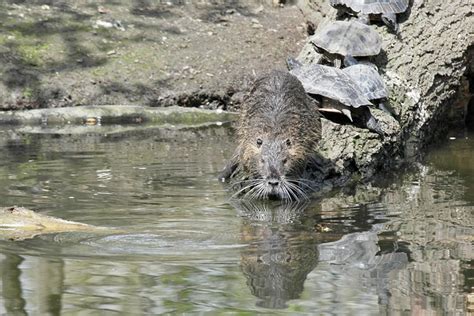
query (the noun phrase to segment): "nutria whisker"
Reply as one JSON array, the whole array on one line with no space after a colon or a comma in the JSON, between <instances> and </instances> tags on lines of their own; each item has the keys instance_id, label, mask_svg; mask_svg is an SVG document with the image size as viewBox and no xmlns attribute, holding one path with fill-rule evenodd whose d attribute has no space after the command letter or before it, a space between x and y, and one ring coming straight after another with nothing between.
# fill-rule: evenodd
<instances>
[{"instance_id":1,"label":"nutria whisker","mask_svg":"<svg viewBox=\"0 0 474 316\"><path fill-rule=\"evenodd\" d=\"M305 189L313 192L315 190L313 186L309 185L313 183L312 181L304 179L288 179L288 182L293 184L305 186L303 187L307 188ZM304 181L305 180L307 181Z\"/></svg>"},{"instance_id":2,"label":"nutria whisker","mask_svg":"<svg viewBox=\"0 0 474 316\"><path fill-rule=\"evenodd\" d=\"M282 185L282 189L285 195L285 199L288 200L292 200L292 196L294 197L296 201L299 201L298 196L288 187L286 183L283 183Z\"/></svg>"},{"instance_id":3,"label":"nutria whisker","mask_svg":"<svg viewBox=\"0 0 474 316\"><path fill-rule=\"evenodd\" d=\"M261 197L265 188L262 184L263 183L260 183L256 185L254 189L250 191L246 194L243 196L247 199L251 200L256 199Z\"/></svg>"},{"instance_id":4,"label":"nutria whisker","mask_svg":"<svg viewBox=\"0 0 474 316\"><path fill-rule=\"evenodd\" d=\"M288 182L287 183L288 188L292 190L297 197L301 197L307 200L309 199L308 195L299 187L294 183ZM301 199L297 198L298 201Z\"/></svg>"},{"instance_id":5,"label":"nutria whisker","mask_svg":"<svg viewBox=\"0 0 474 316\"><path fill-rule=\"evenodd\" d=\"M258 180L254 180L256 181L253 181L249 184L245 186L236 192L232 195L232 198L236 197L248 189L252 189L250 191L254 189L258 183ZM250 193L248 192L244 193L246 194Z\"/></svg>"},{"instance_id":6,"label":"nutria whisker","mask_svg":"<svg viewBox=\"0 0 474 316\"><path fill-rule=\"evenodd\" d=\"M258 196L258 192L265 188L263 186L262 184L264 183L262 181L258 181L251 189L244 194L244 197L248 198L252 198L253 197L257 194Z\"/></svg>"}]
</instances>

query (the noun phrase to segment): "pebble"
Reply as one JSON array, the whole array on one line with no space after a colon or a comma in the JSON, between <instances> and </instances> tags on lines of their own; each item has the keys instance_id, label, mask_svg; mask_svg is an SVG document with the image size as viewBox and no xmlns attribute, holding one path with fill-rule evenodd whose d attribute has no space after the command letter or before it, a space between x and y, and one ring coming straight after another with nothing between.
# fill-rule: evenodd
<instances>
[{"instance_id":1,"label":"pebble","mask_svg":"<svg viewBox=\"0 0 474 316\"><path fill-rule=\"evenodd\" d=\"M113 22L113 26L117 29L122 30L120 31L125 31L125 27L122 25L121 21L115 20Z\"/></svg>"},{"instance_id":2,"label":"pebble","mask_svg":"<svg viewBox=\"0 0 474 316\"><path fill-rule=\"evenodd\" d=\"M254 14L258 14L262 12L263 10L264 12L264 8L263 5L261 5L253 11Z\"/></svg>"},{"instance_id":3,"label":"pebble","mask_svg":"<svg viewBox=\"0 0 474 316\"><path fill-rule=\"evenodd\" d=\"M114 25L110 22L99 20L97 20L94 26L95 28L100 27L108 28L112 28Z\"/></svg>"},{"instance_id":4,"label":"pebble","mask_svg":"<svg viewBox=\"0 0 474 316\"><path fill-rule=\"evenodd\" d=\"M102 6L99 6L98 8L98 12L101 14L106 14L110 11L108 10Z\"/></svg>"},{"instance_id":5,"label":"pebble","mask_svg":"<svg viewBox=\"0 0 474 316\"><path fill-rule=\"evenodd\" d=\"M41 6L41 9L44 10L50 10L50 6L45 4Z\"/></svg>"}]
</instances>

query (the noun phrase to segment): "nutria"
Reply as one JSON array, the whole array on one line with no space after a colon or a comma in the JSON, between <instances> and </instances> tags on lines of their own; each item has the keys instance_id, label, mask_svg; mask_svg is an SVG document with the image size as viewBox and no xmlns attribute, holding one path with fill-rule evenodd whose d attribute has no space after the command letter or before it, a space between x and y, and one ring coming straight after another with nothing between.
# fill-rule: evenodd
<instances>
[{"instance_id":1,"label":"nutria","mask_svg":"<svg viewBox=\"0 0 474 316\"><path fill-rule=\"evenodd\" d=\"M306 197L306 193L310 187L306 170L315 153L315 147L321 136L321 126L320 117L313 102L306 93L301 83L295 76L283 71L272 71L256 80L251 90L244 100L237 130L238 146L233 157L220 176L223 181L230 179L233 187L238 189L235 195L243 195L250 198L262 198L273 197L282 199L295 200Z\"/></svg>"}]
</instances>

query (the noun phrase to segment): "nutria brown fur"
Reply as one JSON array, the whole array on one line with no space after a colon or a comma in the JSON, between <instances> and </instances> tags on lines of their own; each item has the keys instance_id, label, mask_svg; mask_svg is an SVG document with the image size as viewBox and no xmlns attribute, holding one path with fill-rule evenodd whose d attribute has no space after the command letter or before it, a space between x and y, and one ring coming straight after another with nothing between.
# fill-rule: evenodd
<instances>
[{"instance_id":1,"label":"nutria brown fur","mask_svg":"<svg viewBox=\"0 0 474 316\"><path fill-rule=\"evenodd\" d=\"M241 193L248 197L255 198L275 197L283 199L298 199L305 196L309 187L305 172L315 153L315 147L321 136L321 126L320 117L313 102L306 93L302 85L297 78L287 72L279 71L273 71L256 80L255 84L244 101L237 131L238 145L234 156L222 174L224 180L238 177L240 181L233 181L238 184L239 190L237 195Z\"/></svg>"}]
</instances>

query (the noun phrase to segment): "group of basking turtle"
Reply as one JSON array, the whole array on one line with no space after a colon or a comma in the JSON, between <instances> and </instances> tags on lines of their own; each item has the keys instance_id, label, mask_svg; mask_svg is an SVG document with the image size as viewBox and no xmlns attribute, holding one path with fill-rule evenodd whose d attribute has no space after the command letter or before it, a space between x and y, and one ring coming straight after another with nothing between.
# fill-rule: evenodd
<instances>
[{"instance_id":1,"label":"group of basking turtle","mask_svg":"<svg viewBox=\"0 0 474 316\"><path fill-rule=\"evenodd\" d=\"M391 32L398 33L397 14L405 12L409 5L409 0L330 0L330 4L338 10L337 20L327 22L319 26L316 32L309 40L318 56L317 63L304 65L289 57L287 62L290 72L301 81L306 92L320 101L320 111L324 116L331 118L335 115L341 115L356 125L363 127L382 135L383 131L378 122L370 112L370 108L375 106L394 115L393 111L386 102L388 95L386 87L375 65L370 62L371 58L380 54L382 41L377 31L369 25L371 21L378 20L386 24Z\"/></svg>"},{"instance_id":2,"label":"group of basking turtle","mask_svg":"<svg viewBox=\"0 0 474 316\"><path fill-rule=\"evenodd\" d=\"M309 40L314 48L313 53L319 56L317 63L303 64L294 59L288 59L289 72L276 70L264 75L257 79L243 102L237 132L238 145L233 156L219 177L224 182L229 181L236 192L233 196L240 196L252 199L267 198L274 198L286 200L299 200L309 198L308 192L317 190L319 183L325 179L314 175L324 173L323 161L315 149L322 136L320 113L335 122L348 121L384 136L384 132L376 118L372 115L371 108L375 106L390 112L390 108L385 102L388 95L385 84L375 65L370 62L370 58L380 53L382 40L376 30L365 23L377 18L386 23L393 32L398 32L396 15L408 9L408 0L330 0L331 5L339 10L338 20L321 24L316 32ZM318 102L318 112L314 108L315 98ZM354 14L359 19L350 19Z\"/></svg>"}]
</instances>

